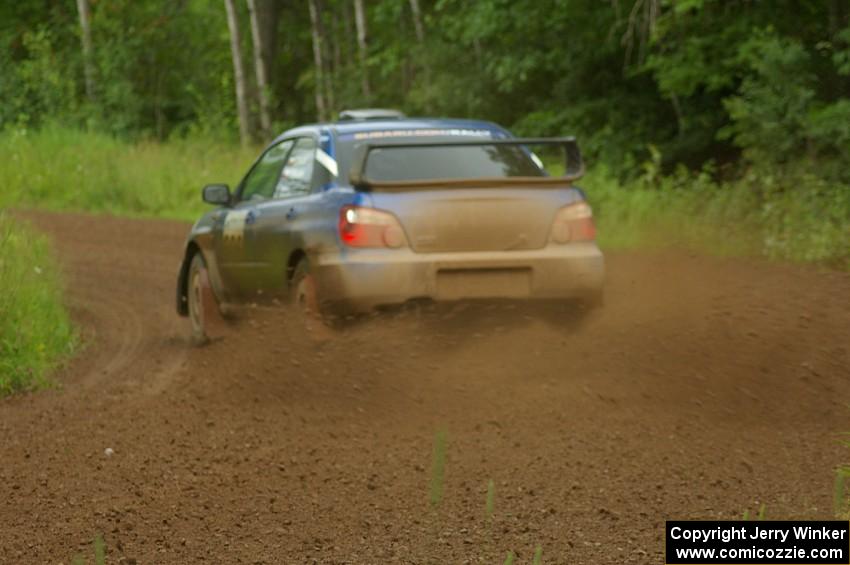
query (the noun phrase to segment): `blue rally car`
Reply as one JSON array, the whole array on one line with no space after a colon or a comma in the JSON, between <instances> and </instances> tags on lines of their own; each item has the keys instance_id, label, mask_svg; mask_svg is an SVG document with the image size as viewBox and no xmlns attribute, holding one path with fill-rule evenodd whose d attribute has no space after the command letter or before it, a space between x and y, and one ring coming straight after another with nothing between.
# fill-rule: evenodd
<instances>
[{"instance_id":1,"label":"blue rally car","mask_svg":"<svg viewBox=\"0 0 850 565\"><path fill-rule=\"evenodd\" d=\"M204 341L210 320L217 316L220 304L287 296L303 314L314 317L331 313L356 312L423 299L446 301L485 298L583 300L592 305L600 303L605 269L603 257L596 244L592 212L583 192L572 184L584 172L580 154L573 138L519 139L493 123L450 119L411 119L394 110L343 111L338 122L297 127L282 134L267 147L233 192L224 184L204 186L203 200L217 207L199 219L188 236L177 284L177 311L190 318L194 340ZM539 146L547 151L564 150L565 175L551 177L531 148Z\"/></svg>"}]
</instances>

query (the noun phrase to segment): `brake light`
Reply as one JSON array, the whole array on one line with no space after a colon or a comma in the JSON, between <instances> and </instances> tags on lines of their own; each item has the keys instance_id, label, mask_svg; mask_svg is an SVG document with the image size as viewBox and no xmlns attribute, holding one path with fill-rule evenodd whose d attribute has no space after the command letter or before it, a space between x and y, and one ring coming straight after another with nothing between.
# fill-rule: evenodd
<instances>
[{"instance_id":1,"label":"brake light","mask_svg":"<svg viewBox=\"0 0 850 565\"><path fill-rule=\"evenodd\" d=\"M397 248L407 245L406 237L397 219L393 214L376 209L356 206L344 206L340 211L338 227L341 239L345 244L355 247L380 247Z\"/></svg>"},{"instance_id":2,"label":"brake light","mask_svg":"<svg viewBox=\"0 0 850 565\"><path fill-rule=\"evenodd\" d=\"M551 239L557 243L563 243L587 241L594 241L596 234L596 230L590 205L585 200L562 208L556 214L551 233Z\"/></svg>"}]
</instances>

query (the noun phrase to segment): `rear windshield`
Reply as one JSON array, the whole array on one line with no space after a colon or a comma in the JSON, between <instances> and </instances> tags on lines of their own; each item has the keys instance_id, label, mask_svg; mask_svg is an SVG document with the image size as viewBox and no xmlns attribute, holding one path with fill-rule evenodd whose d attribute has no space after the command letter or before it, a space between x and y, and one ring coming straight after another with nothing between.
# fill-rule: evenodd
<instances>
[{"instance_id":1,"label":"rear windshield","mask_svg":"<svg viewBox=\"0 0 850 565\"><path fill-rule=\"evenodd\" d=\"M546 176L545 172L536 165L527 149L519 146L483 145L478 146L430 147L373 149L369 154L365 174L366 178L376 181L395 181L453 179L469 179L487 177L535 177ZM346 176L351 166L351 156L357 146L370 140L339 139L338 144L338 158L341 170ZM477 138L453 136L418 136L414 137L375 140L371 143L397 143L455 141Z\"/></svg>"}]
</instances>

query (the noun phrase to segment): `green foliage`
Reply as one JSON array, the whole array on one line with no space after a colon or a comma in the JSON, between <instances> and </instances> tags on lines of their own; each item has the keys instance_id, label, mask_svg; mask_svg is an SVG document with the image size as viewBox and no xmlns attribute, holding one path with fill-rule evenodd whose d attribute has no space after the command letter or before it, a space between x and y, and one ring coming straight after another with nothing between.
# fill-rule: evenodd
<instances>
[{"instance_id":1,"label":"green foliage","mask_svg":"<svg viewBox=\"0 0 850 565\"><path fill-rule=\"evenodd\" d=\"M177 140L163 144L150 142L129 143L105 134L89 133L57 127L48 127L40 130L14 129L0 135L0 161L7 164L0 168L0 206L37 206L60 210L77 210L186 219L195 219L206 207L199 196L202 185L214 182L237 183L258 151L254 148L243 149L211 140L196 138Z\"/></svg>"},{"instance_id":2,"label":"green foliage","mask_svg":"<svg viewBox=\"0 0 850 565\"><path fill-rule=\"evenodd\" d=\"M42 7L10 5L0 9L0 20L7 22L0 30L0 129L11 124L35 126L52 123L90 127L103 131L133 137L156 135L160 139L197 123L204 128L226 129L228 138L233 140L232 119L222 120L220 114L233 115L232 88L222 95L223 77L229 77L228 38L223 10L211 10L209 3L200 0L168 3L128 0L112 0L108 2L92 2L93 59L96 71L94 101L87 101L82 83L82 58L75 3L45 3ZM204 93L202 102L197 93Z\"/></svg>"},{"instance_id":3,"label":"green foliage","mask_svg":"<svg viewBox=\"0 0 850 565\"><path fill-rule=\"evenodd\" d=\"M512 551L508 551L504 563L504 565L513 565L515 557L513 552Z\"/></svg>"},{"instance_id":4,"label":"green foliage","mask_svg":"<svg viewBox=\"0 0 850 565\"><path fill-rule=\"evenodd\" d=\"M799 41L779 38L770 32L758 34L741 45L739 55L744 67L751 71L741 84L736 95L725 99L724 103L731 120L730 125L720 131L721 137L731 137L751 161L768 164L785 163L805 153L806 129L808 113L815 95L814 86L815 78L809 70L811 66L810 56Z\"/></svg>"},{"instance_id":5,"label":"green foliage","mask_svg":"<svg viewBox=\"0 0 850 565\"><path fill-rule=\"evenodd\" d=\"M696 171L712 159L725 166L744 155L748 166L770 167L814 160L821 178L849 182L843 164L850 156L850 8L841 2L752 2L748 0L631 0L603 3L593 0L420 0L424 41L420 43L409 2L382 0L367 3L368 48L365 70L359 63L351 0L324 0L321 15L327 90L331 113L350 106L398 106L409 112L491 119L524 135L577 134L591 161L604 165L621 179L634 179L650 145L659 148L665 175L681 163ZM91 2L96 88L94 102L85 99L79 26L74 3L8 3L0 11L0 125L74 124L127 137L164 139L185 134L233 141L236 128L229 36L223 6L199 0L163 4L149 0ZM280 4L269 64L273 118L278 128L314 120L314 68L307 3ZM252 108L256 113L256 80L251 59L253 49L245 4L237 1ZM364 72L370 79L371 95L362 90Z\"/></svg>"},{"instance_id":6,"label":"green foliage","mask_svg":"<svg viewBox=\"0 0 850 565\"><path fill-rule=\"evenodd\" d=\"M61 297L61 279L46 240L32 231L27 225L0 212L0 395L45 385L47 372L75 349L76 339Z\"/></svg>"},{"instance_id":7,"label":"green foliage","mask_svg":"<svg viewBox=\"0 0 850 565\"><path fill-rule=\"evenodd\" d=\"M59 57L54 44L55 40L50 30L44 27L40 27L32 31L24 31L20 38L21 50L26 53L26 57L16 63L7 51L0 50L0 68L5 74L4 80L0 80L0 99L4 101L0 106L0 123L11 123L26 124L53 117L57 118L61 116L68 119L77 114L76 85L72 74Z\"/></svg>"},{"instance_id":8,"label":"green foliage","mask_svg":"<svg viewBox=\"0 0 850 565\"><path fill-rule=\"evenodd\" d=\"M753 170L739 180L717 182L711 165L696 173L681 167L668 176L657 176L652 165L644 165L644 176L623 185L604 166L593 169L582 182L592 203L599 228L600 242L604 247L677 246L722 254L766 256L770 258L827 263L842 267L850 267L850 193L846 185L822 179L808 172L790 171L784 175Z\"/></svg>"}]
</instances>

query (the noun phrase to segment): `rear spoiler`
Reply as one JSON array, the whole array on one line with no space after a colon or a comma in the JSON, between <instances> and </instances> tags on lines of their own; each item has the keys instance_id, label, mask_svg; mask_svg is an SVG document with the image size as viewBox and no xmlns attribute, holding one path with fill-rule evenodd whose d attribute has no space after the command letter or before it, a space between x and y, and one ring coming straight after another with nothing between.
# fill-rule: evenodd
<instances>
[{"instance_id":1,"label":"rear spoiler","mask_svg":"<svg viewBox=\"0 0 850 565\"><path fill-rule=\"evenodd\" d=\"M479 139L435 142L426 140L400 143L365 143L356 147L349 175L349 181L354 188L362 190L377 189L399 189L445 187L466 187L470 188L524 185L549 186L564 186L582 177L585 171L581 153L574 137ZM368 179L365 175L366 168L370 152L376 149L478 146L493 146L496 145L541 145L560 146L564 149L565 175L558 177L514 177L458 178L394 181L378 181Z\"/></svg>"}]
</instances>

